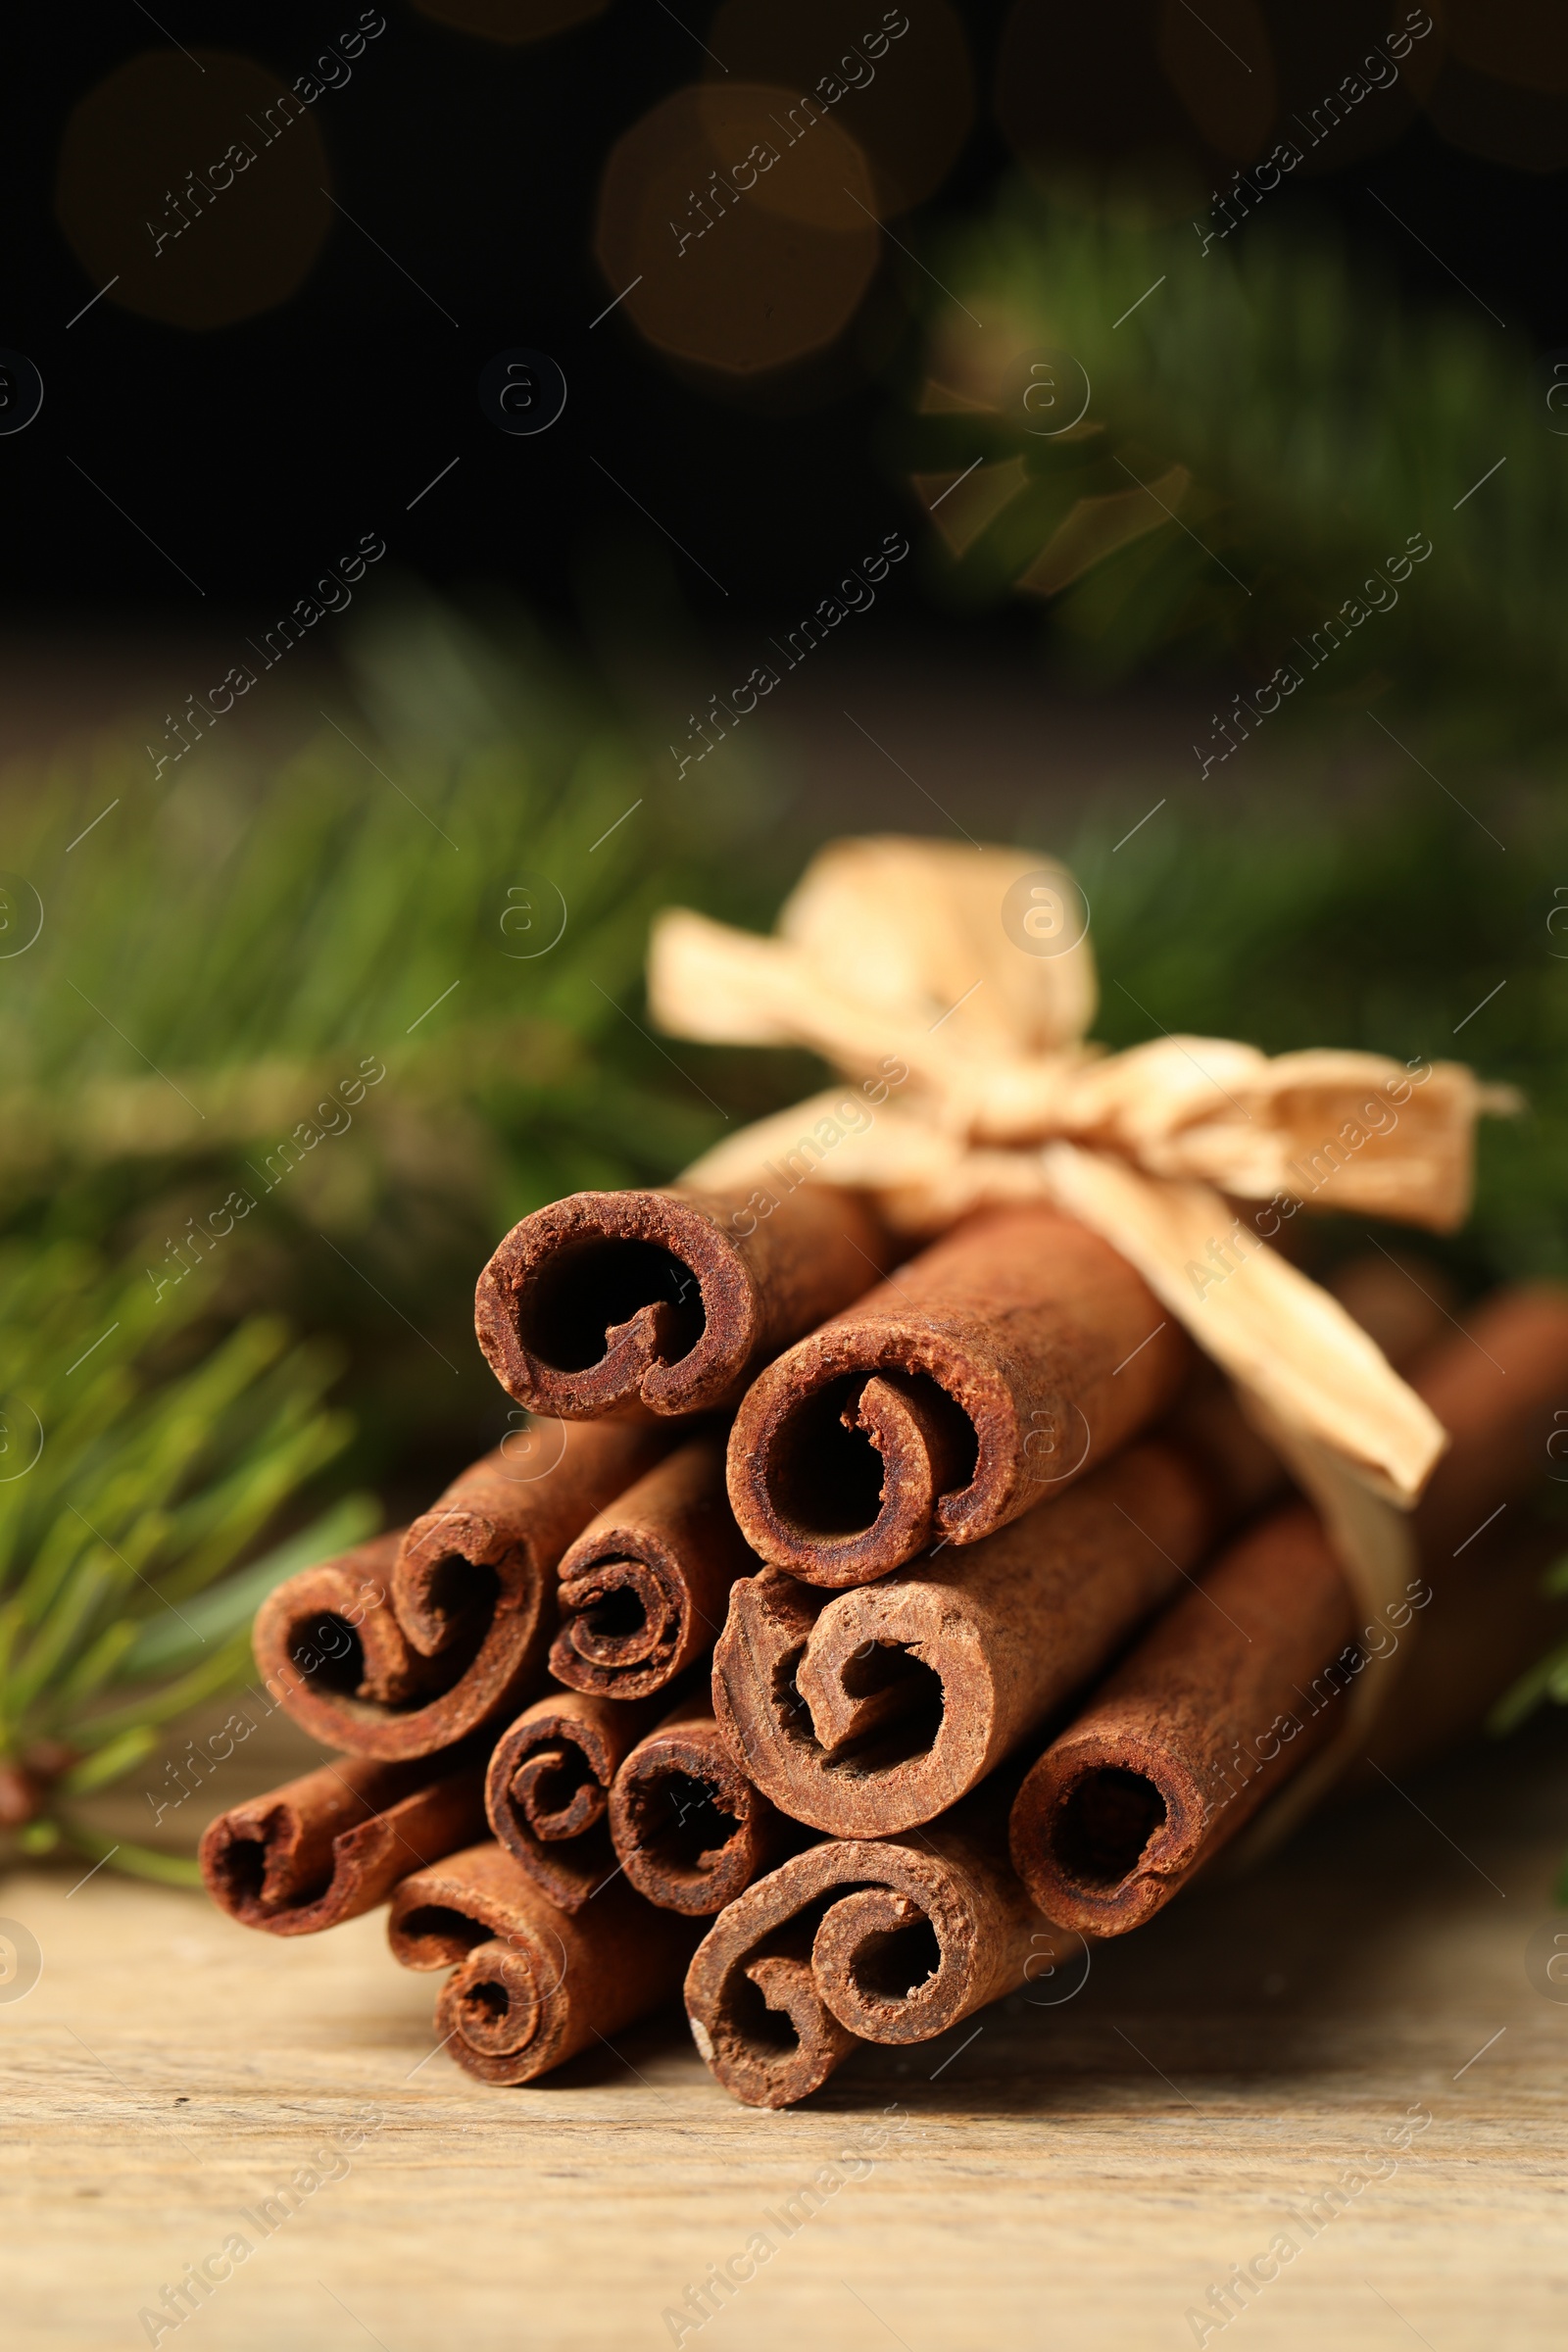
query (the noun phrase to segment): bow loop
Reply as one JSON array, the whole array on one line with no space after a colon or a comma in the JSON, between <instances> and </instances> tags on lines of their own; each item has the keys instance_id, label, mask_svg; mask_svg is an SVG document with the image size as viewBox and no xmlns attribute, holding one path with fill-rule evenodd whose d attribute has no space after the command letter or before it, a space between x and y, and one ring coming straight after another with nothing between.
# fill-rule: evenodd
<instances>
[{"instance_id":1,"label":"bow loop","mask_svg":"<svg viewBox=\"0 0 1568 2352\"><path fill-rule=\"evenodd\" d=\"M1026 853L887 838L838 841L817 854L766 940L675 908L657 918L650 946L649 1005L665 1030L706 1041L808 1046L859 1087L820 1097L722 1142L686 1178L710 1189L754 1186L755 1214L770 1214L778 1189L810 1178L868 1189L893 1229L923 1239L972 1208L999 1200L1054 1200L1119 1247L1199 1343L1304 1446L1326 1449L1367 1491L1408 1508L1446 1442L1433 1416L1332 1299L1266 1246L1299 1205L1373 1214L1445 1231L1461 1223L1470 1203L1476 1116L1518 1107L1510 1090L1484 1087L1464 1065L1320 1049L1272 1057L1237 1041L1169 1035L1115 1055L1084 1041L1098 999L1086 903L1066 869ZM1242 1224L1229 1201L1267 1201L1263 1219Z\"/></svg>"},{"instance_id":2,"label":"bow loop","mask_svg":"<svg viewBox=\"0 0 1568 2352\"><path fill-rule=\"evenodd\" d=\"M1065 869L1025 853L883 837L834 842L817 855L780 913L779 935L839 997L935 1036L962 1013L961 1026L933 1053L934 1058L974 1049L1003 1064L1079 1045L1097 1009L1097 980L1080 895ZM1015 895L1013 938L999 914Z\"/></svg>"}]
</instances>

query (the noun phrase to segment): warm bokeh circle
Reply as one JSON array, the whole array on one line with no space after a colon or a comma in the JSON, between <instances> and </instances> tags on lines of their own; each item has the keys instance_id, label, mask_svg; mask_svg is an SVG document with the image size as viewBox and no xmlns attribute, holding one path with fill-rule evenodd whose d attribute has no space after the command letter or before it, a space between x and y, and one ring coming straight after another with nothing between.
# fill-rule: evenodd
<instances>
[{"instance_id":1,"label":"warm bokeh circle","mask_svg":"<svg viewBox=\"0 0 1568 2352\"><path fill-rule=\"evenodd\" d=\"M608 160L601 186L595 252L611 288L645 337L674 357L734 375L749 376L785 366L830 344L855 316L877 266L880 240L874 175L863 150L823 108L789 87L730 82L686 87L660 103L619 140Z\"/></svg>"},{"instance_id":2,"label":"warm bokeh circle","mask_svg":"<svg viewBox=\"0 0 1568 2352\"><path fill-rule=\"evenodd\" d=\"M282 303L299 288L315 260L332 216L326 156L315 116L328 89L307 74L298 79L319 94L310 101L247 57L205 49L192 59L175 49L157 49L132 58L103 78L72 111L62 140L55 197L60 225L95 288L113 285L107 299L165 323L197 330L225 326Z\"/></svg>"}]
</instances>

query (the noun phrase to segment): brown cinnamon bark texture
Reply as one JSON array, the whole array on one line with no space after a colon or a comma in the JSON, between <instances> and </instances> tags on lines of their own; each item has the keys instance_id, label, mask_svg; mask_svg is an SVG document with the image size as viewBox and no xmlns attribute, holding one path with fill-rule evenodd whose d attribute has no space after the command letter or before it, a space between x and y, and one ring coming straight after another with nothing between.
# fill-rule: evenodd
<instances>
[{"instance_id":1,"label":"brown cinnamon bark texture","mask_svg":"<svg viewBox=\"0 0 1568 2352\"><path fill-rule=\"evenodd\" d=\"M388 1759L426 1755L514 1714L541 1684L556 1618L556 1571L565 1547L596 1510L643 1475L669 1443L658 1430L620 1426L571 1428L560 1423L537 1425L520 1459L511 1458L509 1443L463 1473L429 1510L408 1528L287 1580L262 1604L253 1641L260 1670L293 1719L327 1745Z\"/></svg>"},{"instance_id":2,"label":"brown cinnamon bark texture","mask_svg":"<svg viewBox=\"0 0 1568 2352\"><path fill-rule=\"evenodd\" d=\"M203 1834L199 1859L207 1888L219 1906L242 1924L283 1936L315 1933L374 1908L408 1874L470 1842L484 1824L482 1755L473 1748L455 1757L392 1764L346 1756L218 1817Z\"/></svg>"},{"instance_id":3,"label":"brown cinnamon bark texture","mask_svg":"<svg viewBox=\"0 0 1568 2352\"><path fill-rule=\"evenodd\" d=\"M731 1585L758 1565L736 1525L725 1489L723 1439L707 1435L678 1447L593 1519L561 1561L559 1603L563 1625L551 1648L550 1667L557 1680L574 1690L629 1700L664 1690L685 1667L710 1647L724 1622Z\"/></svg>"},{"instance_id":4,"label":"brown cinnamon bark texture","mask_svg":"<svg viewBox=\"0 0 1568 2352\"><path fill-rule=\"evenodd\" d=\"M1411 1642L1408 1670L1392 1694L1405 1740L1417 1731L1424 1675L1449 1723L1473 1720L1520 1659L1510 1643L1480 1640L1462 1659L1446 1641L1423 1666L1421 1615L1436 1590L1463 1596L1501 1538L1488 1533L1553 1467L1547 1451L1559 1398L1568 1399L1568 1293L1534 1287L1500 1292L1411 1369L1411 1384L1443 1420L1452 1440L1414 1517L1421 1572L1382 1624L1362 1624L1348 1581L1315 1517L1302 1506L1278 1513L1241 1540L1149 1635L1025 1778L1012 1813L1012 1856L1038 1903L1061 1924L1098 1935L1121 1934L1150 1918L1334 1732L1362 1652L1383 1654L1394 1641ZM1499 1589L1496 1601L1506 1616L1519 1596Z\"/></svg>"},{"instance_id":5,"label":"brown cinnamon bark texture","mask_svg":"<svg viewBox=\"0 0 1568 2352\"><path fill-rule=\"evenodd\" d=\"M1147 1637L1027 1774L1012 1810L1011 1846L1015 1864L1038 1905L1062 1926L1103 1937L1143 1925L1330 1735L1340 1719L1339 1695L1352 1678L1324 1675L1355 1632L1354 1606L1345 1574L1315 1514L1298 1504L1275 1514L1242 1538Z\"/></svg>"},{"instance_id":6,"label":"brown cinnamon bark texture","mask_svg":"<svg viewBox=\"0 0 1568 2352\"><path fill-rule=\"evenodd\" d=\"M778 2108L809 2096L861 2040L894 2043L927 2040L1020 1984L1051 1935L1006 1861L1005 1803L1011 1778L1004 1791L983 1791L915 1839L828 1841L809 1847L750 1887L721 1914L696 1953L686 1979L686 2006L697 2047L725 2087L745 2104Z\"/></svg>"},{"instance_id":7,"label":"brown cinnamon bark texture","mask_svg":"<svg viewBox=\"0 0 1568 2352\"><path fill-rule=\"evenodd\" d=\"M889 1244L863 1197L839 1188L802 1184L760 1216L754 1195L645 1191L575 1194L526 1217L503 1240L478 1280L475 1312L479 1344L507 1393L534 1410L567 1420L635 1414L681 1415L729 1407L764 1362L865 1291L890 1261Z\"/></svg>"},{"instance_id":8,"label":"brown cinnamon bark texture","mask_svg":"<svg viewBox=\"0 0 1568 2352\"><path fill-rule=\"evenodd\" d=\"M1418 1359L1408 1377L1450 1434L1453 1444L1438 1464L1415 1514L1418 1543L1434 1567L1454 1557L1500 1503L1510 1503L1549 1475L1568 1473L1568 1289L1544 1284L1508 1286L1489 1296L1464 1318L1463 1326Z\"/></svg>"},{"instance_id":9,"label":"brown cinnamon bark texture","mask_svg":"<svg viewBox=\"0 0 1568 2352\"><path fill-rule=\"evenodd\" d=\"M744 1398L730 1438L729 1494L744 1536L762 1559L813 1584L841 1587L867 1583L909 1560L935 1540L965 1545L992 1534L1101 1462L1171 1402L1193 1351L1138 1274L1103 1240L1050 1208L1034 1206L976 1214L764 1370Z\"/></svg>"},{"instance_id":10,"label":"brown cinnamon bark texture","mask_svg":"<svg viewBox=\"0 0 1568 2352\"><path fill-rule=\"evenodd\" d=\"M1399 1776L1480 1731L1492 1708L1525 1674L1568 1641L1568 1595L1549 1596L1544 1590L1544 1573L1563 1554L1561 1526L1522 1525L1504 1534L1511 1512L1449 1567L1467 1571L1462 1577L1434 1566L1425 1578L1433 1596L1423 1601L1403 1639L1413 1643L1407 1669L1399 1677L1370 1730L1365 1756L1349 1769L1335 1794L1387 1790L1379 1773Z\"/></svg>"},{"instance_id":11,"label":"brown cinnamon bark texture","mask_svg":"<svg viewBox=\"0 0 1568 2352\"><path fill-rule=\"evenodd\" d=\"M784 1812L841 1838L885 1837L942 1815L1031 1736L1198 1567L1229 1516L1218 1479L1190 1453L1153 1439L1136 1444L1057 1497L968 1548L949 1547L872 1585L829 1595L773 1569L738 1584L712 1664L717 1720L737 1761Z\"/></svg>"},{"instance_id":12,"label":"brown cinnamon bark texture","mask_svg":"<svg viewBox=\"0 0 1568 2352\"><path fill-rule=\"evenodd\" d=\"M720 1734L706 1692L676 1707L630 1753L616 1775L610 1798L610 1829L615 1852L632 1886L653 1903L696 1917L718 1913L802 1838L739 1767Z\"/></svg>"},{"instance_id":13,"label":"brown cinnamon bark texture","mask_svg":"<svg viewBox=\"0 0 1568 2352\"><path fill-rule=\"evenodd\" d=\"M618 1866L607 1820L611 1783L638 1740L659 1717L659 1701L630 1702L558 1690L533 1704L503 1735L490 1759L485 1788L485 1809L492 1831L553 1904L565 1911L578 1912Z\"/></svg>"},{"instance_id":14,"label":"brown cinnamon bark texture","mask_svg":"<svg viewBox=\"0 0 1568 2352\"><path fill-rule=\"evenodd\" d=\"M437 2000L434 2031L457 2062L483 2082L507 2085L529 2082L660 2007L678 1991L697 1931L676 1913L656 1910L617 1878L577 1915L556 1909L511 1853L492 1841L466 1849L403 1881L394 1899L388 1932L394 1955L407 1967L429 1971L458 1964Z\"/></svg>"},{"instance_id":15,"label":"brown cinnamon bark texture","mask_svg":"<svg viewBox=\"0 0 1568 2352\"><path fill-rule=\"evenodd\" d=\"M1525 1670L1563 1641L1568 1607L1542 1591L1543 1574L1564 1550L1561 1527L1536 1519L1530 1491L1547 1479L1568 1488L1568 1291L1545 1284L1499 1290L1465 1317L1463 1337L1451 1334L1417 1362L1412 1381L1453 1436L1452 1450L1441 1460L1415 1516L1423 1573L1433 1596L1410 1629L1413 1644L1408 1665L1371 1730L1368 1757L1387 1772L1401 1772L1478 1729L1488 1711ZM1377 1787L1375 1772L1359 1776Z\"/></svg>"}]
</instances>

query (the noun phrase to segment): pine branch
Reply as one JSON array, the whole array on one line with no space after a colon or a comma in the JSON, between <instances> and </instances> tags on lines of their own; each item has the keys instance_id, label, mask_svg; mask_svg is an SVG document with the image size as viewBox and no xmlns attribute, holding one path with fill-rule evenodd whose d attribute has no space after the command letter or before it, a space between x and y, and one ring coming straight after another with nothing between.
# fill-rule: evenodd
<instances>
[{"instance_id":1,"label":"pine branch","mask_svg":"<svg viewBox=\"0 0 1568 2352\"><path fill-rule=\"evenodd\" d=\"M1446 697L1485 696L1490 747L1551 738L1564 725L1568 600L1559 554L1568 525L1568 470L1541 391L1469 310L1405 313L1384 283L1331 250L1253 222L1235 240L1202 246L1192 225L1144 230L1075 217L1031 193L1016 193L980 230L957 233L941 259L941 275L963 303L935 319L924 385L902 446L951 549L951 592L984 602L1019 588L1049 597L1054 628L1095 675L1120 675L1152 662L1236 660L1262 684L1284 662L1314 683L1314 635L1337 615L1331 688L1367 671L1431 680ZM1434 555L1395 576L1412 536L1430 538ZM1083 421L1061 433L1082 387L1071 362L1088 374ZM1047 352L1071 358L1029 376L1030 358Z\"/></svg>"},{"instance_id":2,"label":"pine branch","mask_svg":"<svg viewBox=\"0 0 1568 2352\"><path fill-rule=\"evenodd\" d=\"M152 1749L156 1724L244 1675L250 1614L271 1583L374 1523L374 1507L357 1497L235 1576L231 1567L346 1444L350 1424L322 1401L340 1363L319 1344L293 1345L276 1318L251 1318L221 1338L205 1325L211 1291L196 1285L162 1306L137 1268L109 1268L78 1244L11 1242L0 1253L0 1828L32 1854L66 1842L90 1853L72 1801L123 1776Z\"/></svg>"}]
</instances>

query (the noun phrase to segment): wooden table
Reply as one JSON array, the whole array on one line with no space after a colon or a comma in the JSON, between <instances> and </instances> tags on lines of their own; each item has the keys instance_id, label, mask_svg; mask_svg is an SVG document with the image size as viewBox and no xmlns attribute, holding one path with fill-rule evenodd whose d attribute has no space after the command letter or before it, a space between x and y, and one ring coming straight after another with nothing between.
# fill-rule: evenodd
<instances>
[{"instance_id":1,"label":"wooden table","mask_svg":"<svg viewBox=\"0 0 1568 2352\"><path fill-rule=\"evenodd\" d=\"M1568 1727L1557 1719L1504 1751L1483 1751L1313 1824L1289 1852L1249 1879L1190 1895L1143 1934L1097 1951L1087 1986L1051 2007L1047 1983L907 2056L867 2051L803 2110L775 2116L736 2108L702 2068L678 2019L648 2024L535 2088L487 2090L431 2048L433 1982L392 1964L378 1914L316 1939L277 1941L233 1927L197 1896L64 1870L13 1874L0 1906L39 1940L43 1976L25 1998L0 2001L6 2343L101 2351L150 2340L139 2312L237 2231L252 2248L190 2317L156 2340L219 2352L380 2344L385 2352L630 2352L677 2340L667 2310L760 2230L774 2250L701 2328L688 2310L679 2341L711 2352L1069 2352L1192 2345L1203 2310L1209 2345L1386 2352L1568 2344L1568 2010L1526 1966L1568 1829ZM372 2119L366 2141L268 2231L254 2217L358 2110ZM1284 2230L1300 2245L1222 2327L1207 2295ZM1431 2122L1361 2189L1343 2187L1358 2158L1424 2114ZM816 2212L799 2193L826 2164L841 2178Z\"/></svg>"}]
</instances>

